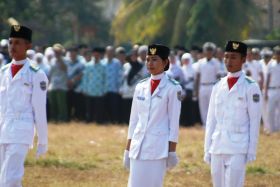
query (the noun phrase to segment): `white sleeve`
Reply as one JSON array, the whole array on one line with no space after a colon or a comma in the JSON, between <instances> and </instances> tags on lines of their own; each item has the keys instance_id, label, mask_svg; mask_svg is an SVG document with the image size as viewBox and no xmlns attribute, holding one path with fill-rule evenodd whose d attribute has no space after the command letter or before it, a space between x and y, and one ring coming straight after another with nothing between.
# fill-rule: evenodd
<instances>
[{"instance_id":1,"label":"white sleeve","mask_svg":"<svg viewBox=\"0 0 280 187\"><path fill-rule=\"evenodd\" d=\"M171 89L170 93L169 91L168 102L168 109L169 127L169 141L174 142L178 142L179 130L179 123L181 108L181 99L182 89L180 85L176 85L176 87Z\"/></svg>"},{"instance_id":2,"label":"white sleeve","mask_svg":"<svg viewBox=\"0 0 280 187\"><path fill-rule=\"evenodd\" d=\"M217 83L214 87L211 94L209 106L206 123L205 137L204 148L204 152L207 153L208 153L212 142L212 135L215 129L217 121L216 122L215 111L215 100L217 87L219 83Z\"/></svg>"},{"instance_id":3,"label":"white sleeve","mask_svg":"<svg viewBox=\"0 0 280 187\"><path fill-rule=\"evenodd\" d=\"M258 67L258 73L262 73L262 65L258 62L260 61L257 61Z\"/></svg>"},{"instance_id":4,"label":"white sleeve","mask_svg":"<svg viewBox=\"0 0 280 187\"><path fill-rule=\"evenodd\" d=\"M136 86L133 98L131 109L130 118L129 122L128 135L127 139L132 139L133 134L139 119L138 118L137 100L137 86Z\"/></svg>"},{"instance_id":5,"label":"white sleeve","mask_svg":"<svg viewBox=\"0 0 280 187\"><path fill-rule=\"evenodd\" d=\"M46 112L46 99L48 82L47 75L46 77L45 73L40 70L34 74L33 79L33 85L32 100L32 104L33 108L35 125L38 137L38 144L47 145L48 143L48 130Z\"/></svg>"},{"instance_id":6,"label":"white sleeve","mask_svg":"<svg viewBox=\"0 0 280 187\"><path fill-rule=\"evenodd\" d=\"M201 73L201 65L200 61L196 62L198 63L196 69L196 73Z\"/></svg>"},{"instance_id":7,"label":"white sleeve","mask_svg":"<svg viewBox=\"0 0 280 187\"><path fill-rule=\"evenodd\" d=\"M248 154L251 154L256 155L256 152L259 134L260 122L261 118L262 106L262 97L261 92L259 86L255 83L251 83L255 85L250 88L249 89L247 95L248 105L249 123L249 141Z\"/></svg>"}]
</instances>

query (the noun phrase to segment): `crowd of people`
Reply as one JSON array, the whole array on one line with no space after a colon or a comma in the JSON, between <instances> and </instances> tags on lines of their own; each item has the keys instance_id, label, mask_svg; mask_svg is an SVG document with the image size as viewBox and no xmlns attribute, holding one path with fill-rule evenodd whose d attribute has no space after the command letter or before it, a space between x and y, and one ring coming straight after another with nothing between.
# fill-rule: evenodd
<instances>
[{"instance_id":1,"label":"crowd of people","mask_svg":"<svg viewBox=\"0 0 280 187\"><path fill-rule=\"evenodd\" d=\"M121 46L116 47L108 46L104 48L100 47L90 47L86 45L80 45L65 49L63 45L57 43L50 47L35 47L27 52L28 58L32 60L45 72L49 79L48 94L48 117L50 121L57 122L66 122L73 120L102 123L128 123L134 90L137 83L146 77L150 76L145 65L148 48L146 45L135 45L129 50ZM170 66L166 74L179 82L183 89L182 98L182 105L180 121L180 125L193 125L196 123L200 123L205 126L211 92L214 85L220 78L227 75L227 71L223 61L224 51L222 47L216 47L215 43L207 42L201 47L195 46L188 50L181 46L174 47L169 56ZM280 50L278 46L273 49L269 48L249 48L247 52L247 58L246 62L243 66L243 70L246 74L258 83L263 92L264 101L263 112L263 122L266 132L269 133L280 129L279 120L276 119L280 109L280 67ZM10 62L11 60L8 54L8 40L3 39L1 42L0 65L2 66Z\"/></svg>"}]
</instances>

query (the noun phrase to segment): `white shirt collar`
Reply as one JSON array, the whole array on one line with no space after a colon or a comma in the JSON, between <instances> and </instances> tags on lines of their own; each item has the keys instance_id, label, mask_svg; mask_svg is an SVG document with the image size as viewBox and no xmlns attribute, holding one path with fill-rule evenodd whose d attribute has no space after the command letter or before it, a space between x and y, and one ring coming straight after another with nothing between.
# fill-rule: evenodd
<instances>
[{"instance_id":1,"label":"white shirt collar","mask_svg":"<svg viewBox=\"0 0 280 187\"><path fill-rule=\"evenodd\" d=\"M230 72L228 72L228 77L240 77L242 73L242 70L240 70L240 71L232 73Z\"/></svg>"},{"instance_id":2,"label":"white shirt collar","mask_svg":"<svg viewBox=\"0 0 280 187\"><path fill-rule=\"evenodd\" d=\"M155 80L159 80L163 78L162 77L165 75L164 71L163 73L155 75L152 75L151 73L151 79Z\"/></svg>"},{"instance_id":3,"label":"white shirt collar","mask_svg":"<svg viewBox=\"0 0 280 187\"><path fill-rule=\"evenodd\" d=\"M18 61L15 61L13 58L12 63L13 64L17 65L21 65L25 64L25 63L27 59L22 60Z\"/></svg>"}]
</instances>

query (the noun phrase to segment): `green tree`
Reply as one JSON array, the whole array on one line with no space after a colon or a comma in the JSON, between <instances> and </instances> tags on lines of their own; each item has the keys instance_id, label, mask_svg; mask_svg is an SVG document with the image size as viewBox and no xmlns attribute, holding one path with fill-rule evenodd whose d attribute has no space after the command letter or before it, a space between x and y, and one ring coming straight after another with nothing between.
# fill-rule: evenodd
<instances>
[{"instance_id":1,"label":"green tree","mask_svg":"<svg viewBox=\"0 0 280 187\"><path fill-rule=\"evenodd\" d=\"M271 40L280 40L280 28L276 28L278 29L274 29L271 33L266 36L266 39Z\"/></svg>"},{"instance_id":2,"label":"green tree","mask_svg":"<svg viewBox=\"0 0 280 187\"><path fill-rule=\"evenodd\" d=\"M258 19L258 12L252 0L241 0L237 1L227 0L151 0L123 0L122 4L112 24L111 32L115 38L115 42L119 43L127 41L148 43L155 42L159 42L168 44L172 46L176 44L188 45L189 46L195 43L199 45L206 41L212 41L222 45L224 44L225 40L232 39L244 39L248 37L255 24Z\"/></svg>"},{"instance_id":3,"label":"green tree","mask_svg":"<svg viewBox=\"0 0 280 187\"><path fill-rule=\"evenodd\" d=\"M254 4L251 0L242 0L238 1L226 0L198 0L191 10L191 16L187 22L187 27L189 28L187 31L187 35L189 39L188 43L196 43L201 44L206 41L214 41L220 45L224 44L226 40L234 39L239 40L247 39L249 37L250 29L254 29L254 25L255 25L258 18L257 10Z\"/></svg>"},{"instance_id":4,"label":"green tree","mask_svg":"<svg viewBox=\"0 0 280 187\"><path fill-rule=\"evenodd\" d=\"M102 10L97 4L99 0L94 1L88 0L76 0L72 1L62 0L24 0L18 1L2 0L0 3L1 18L0 27L0 37L7 37L9 32L9 26L6 21L9 17L13 17L21 23L30 26L34 31L34 42L41 44L51 44L56 42L60 42L66 44L81 43L79 42L90 43L97 43L101 44L109 38L109 22L102 17Z\"/></svg>"},{"instance_id":5,"label":"green tree","mask_svg":"<svg viewBox=\"0 0 280 187\"><path fill-rule=\"evenodd\" d=\"M112 26L111 33L113 34L116 43L119 43L127 41L134 43L139 42L143 43L158 42L175 45L173 44L181 43L186 37L184 29L185 25L185 18L189 16L189 12L192 1L188 0L144 0L140 1L134 0L125 0L120 8L116 17L113 21Z\"/></svg>"}]
</instances>

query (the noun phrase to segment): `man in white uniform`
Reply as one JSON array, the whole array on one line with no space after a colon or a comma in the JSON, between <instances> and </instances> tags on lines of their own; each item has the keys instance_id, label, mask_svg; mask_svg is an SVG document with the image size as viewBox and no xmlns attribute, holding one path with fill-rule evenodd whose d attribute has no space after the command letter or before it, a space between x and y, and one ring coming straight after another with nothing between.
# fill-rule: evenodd
<instances>
[{"instance_id":1,"label":"man in white uniform","mask_svg":"<svg viewBox=\"0 0 280 187\"><path fill-rule=\"evenodd\" d=\"M220 78L225 77L227 74L226 65L225 67L224 60L224 53L223 49L219 47L218 49L217 47L216 53L215 55L218 61L220 66L219 77Z\"/></svg>"},{"instance_id":2,"label":"man in white uniform","mask_svg":"<svg viewBox=\"0 0 280 187\"><path fill-rule=\"evenodd\" d=\"M170 78L174 79L180 83L181 84L185 83L183 82L185 81L183 72L181 68L181 65L178 65L176 61L176 57L174 53L174 52L171 51L170 56L169 54L170 65L169 69L166 72L166 73Z\"/></svg>"},{"instance_id":3,"label":"man in white uniform","mask_svg":"<svg viewBox=\"0 0 280 187\"><path fill-rule=\"evenodd\" d=\"M34 130L35 126L38 136L38 142L37 157L38 157L47 152L47 143L48 145L47 132L46 105L46 93L48 81L45 73L33 65L30 60L26 58L26 52L31 46L31 40L32 32L29 28L17 25L11 27L11 32L9 40L9 53L13 59L12 62L1 68L0 81L0 187L22 187L21 182L24 172L24 162L29 148L33 146Z\"/></svg>"},{"instance_id":4,"label":"man in white uniform","mask_svg":"<svg viewBox=\"0 0 280 187\"><path fill-rule=\"evenodd\" d=\"M264 83L263 87L264 89L266 82L267 84L268 68L269 66L275 62L273 59L272 61L273 53L270 49L266 48L267 49L263 49L261 53L262 54L262 58L260 61L260 65L261 65L264 78ZM268 116L268 108L267 101L265 98L263 101L262 114L262 116L264 132L267 134L271 133L270 132L270 128ZM265 91L263 88L263 97L265 97ZM253 49L252 50L253 52Z\"/></svg>"},{"instance_id":5,"label":"man in white uniform","mask_svg":"<svg viewBox=\"0 0 280 187\"><path fill-rule=\"evenodd\" d=\"M247 54L246 63L243 65L243 69L247 76L251 77L254 80L258 83L262 91L263 83L263 75L262 68L259 62L259 61L254 60L253 57L252 50L250 49L248 49Z\"/></svg>"},{"instance_id":6,"label":"man in white uniform","mask_svg":"<svg viewBox=\"0 0 280 187\"><path fill-rule=\"evenodd\" d=\"M280 47L278 46L274 48L275 56L275 63L271 63L269 67L268 68L268 73L267 80L265 88L265 100L267 101L269 128L268 127L268 132L272 132L279 131L280 129L279 115L280 109Z\"/></svg>"},{"instance_id":7,"label":"man in white uniform","mask_svg":"<svg viewBox=\"0 0 280 187\"><path fill-rule=\"evenodd\" d=\"M228 71L228 75L215 84L211 96L210 104L207 118L205 139L204 152L205 150L204 161L211 165L211 173L213 185L215 187L242 187L244 183L246 163L247 163L256 159L256 152L259 132L261 113L261 92L257 83L253 80L245 76L245 75L242 71L242 64L245 63L247 47L245 43L234 41L229 41L226 46L225 59L225 63Z\"/></svg>"},{"instance_id":8,"label":"man in white uniform","mask_svg":"<svg viewBox=\"0 0 280 187\"><path fill-rule=\"evenodd\" d=\"M196 77L195 92L194 97L198 98L199 104L199 108L203 127L205 127L206 121L211 92L213 87L217 80L219 76L220 69L220 65L216 58L214 58L214 55L216 48L215 44L210 42L206 42L203 46L203 51L205 55L205 58L201 59L197 62L198 64L197 72Z\"/></svg>"}]
</instances>

